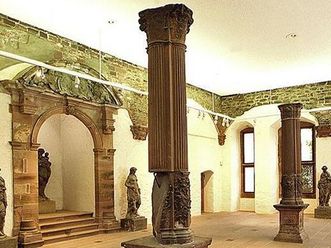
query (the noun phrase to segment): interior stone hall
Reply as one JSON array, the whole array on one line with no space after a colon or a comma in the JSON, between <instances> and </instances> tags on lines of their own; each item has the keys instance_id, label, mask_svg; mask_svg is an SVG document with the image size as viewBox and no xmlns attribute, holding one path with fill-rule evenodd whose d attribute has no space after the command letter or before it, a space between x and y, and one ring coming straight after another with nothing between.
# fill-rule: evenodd
<instances>
[{"instance_id":1,"label":"interior stone hall","mask_svg":"<svg viewBox=\"0 0 331 248\"><path fill-rule=\"evenodd\" d=\"M106 248L230 248L277 247L331 248L331 152L331 45L331 2L327 0L271 0L267 1L219 0L186 0L176 3L166 0L93 0L42 0L0 0L0 248L62 247Z\"/></svg>"}]
</instances>

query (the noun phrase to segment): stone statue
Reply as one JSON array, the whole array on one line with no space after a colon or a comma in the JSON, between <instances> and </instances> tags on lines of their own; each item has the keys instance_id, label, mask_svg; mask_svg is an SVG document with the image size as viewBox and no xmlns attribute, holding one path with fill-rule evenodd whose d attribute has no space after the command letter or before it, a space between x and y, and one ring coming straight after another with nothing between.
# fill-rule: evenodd
<instances>
[{"instance_id":1,"label":"stone statue","mask_svg":"<svg viewBox=\"0 0 331 248\"><path fill-rule=\"evenodd\" d=\"M0 175L0 239L3 238L7 237L6 236L4 233L4 226L6 213L7 203L6 189L5 185L5 181Z\"/></svg>"},{"instance_id":2,"label":"stone statue","mask_svg":"<svg viewBox=\"0 0 331 248\"><path fill-rule=\"evenodd\" d=\"M44 150L45 149L40 148L39 150L38 148L38 168L39 188L39 199L42 200L48 200L48 198L45 194L45 189L50 177L51 173L51 163L49 160L49 153Z\"/></svg>"},{"instance_id":3,"label":"stone statue","mask_svg":"<svg viewBox=\"0 0 331 248\"><path fill-rule=\"evenodd\" d=\"M328 169L327 166L323 166L322 169L323 172L322 173L320 177L320 179L318 183L319 195L319 206L329 206L329 202L331 193L331 178L330 173L326 170Z\"/></svg>"},{"instance_id":4,"label":"stone statue","mask_svg":"<svg viewBox=\"0 0 331 248\"><path fill-rule=\"evenodd\" d=\"M139 216L137 212L141 204L140 191L140 189L138 185L137 178L135 174L137 169L134 167L130 167L130 172L126 180L125 185L127 188L127 195L128 207L126 217L128 219L132 219Z\"/></svg>"}]
</instances>

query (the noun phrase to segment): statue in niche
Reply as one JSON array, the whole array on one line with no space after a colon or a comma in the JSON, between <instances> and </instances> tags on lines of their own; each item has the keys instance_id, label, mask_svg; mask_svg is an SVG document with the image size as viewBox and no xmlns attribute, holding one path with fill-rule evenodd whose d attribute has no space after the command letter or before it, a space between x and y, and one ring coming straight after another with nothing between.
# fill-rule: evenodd
<instances>
[{"instance_id":1,"label":"statue in niche","mask_svg":"<svg viewBox=\"0 0 331 248\"><path fill-rule=\"evenodd\" d=\"M49 153L44 150L45 149L40 148L39 150L38 148L38 168L39 188L39 199L42 200L49 200L49 199L45 194L45 189L50 177L51 173L51 163L49 160Z\"/></svg>"},{"instance_id":2,"label":"statue in niche","mask_svg":"<svg viewBox=\"0 0 331 248\"><path fill-rule=\"evenodd\" d=\"M4 228L6 212L7 204L7 199L6 192L5 181L0 175L0 239L3 238L7 237L6 236L4 232Z\"/></svg>"},{"instance_id":3,"label":"statue in niche","mask_svg":"<svg viewBox=\"0 0 331 248\"><path fill-rule=\"evenodd\" d=\"M326 170L328 170L327 166L323 166L322 169L323 172L321 174L320 179L318 183L319 195L319 206L329 206L329 202L331 193L331 178L330 173Z\"/></svg>"},{"instance_id":4,"label":"statue in niche","mask_svg":"<svg viewBox=\"0 0 331 248\"><path fill-rule=\"evenodd\" d=\"M133 219L139 216L137 212L141 204L140 189L138 185L138 181L136 176L135 174L137 170L135 167L130 167L130 172L126 180L125 185L127 188L127 195L128 207L126 217L128 219Z\"/></svg>"}]
</instances>

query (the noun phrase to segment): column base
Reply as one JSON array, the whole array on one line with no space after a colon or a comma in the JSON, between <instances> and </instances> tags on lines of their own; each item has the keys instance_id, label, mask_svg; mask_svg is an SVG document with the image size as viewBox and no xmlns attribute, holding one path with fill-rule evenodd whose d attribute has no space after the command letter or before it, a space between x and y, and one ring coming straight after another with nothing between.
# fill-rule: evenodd
<instances>
[{"instance_id":1,"label":"column base","mask_svg":"<svg viewBox=\"0 0 331 248\"><path fill-rule=\"evenodd\" d=\"M314 217L317 218L327 219L331 219L331 207L329 206L321 206L317 207L314 211Z\"/></svg>"},{"instance_id":2,"label":"column base","mask_svg":"<svg viewBox=\"0 0 331 248\"><path fill-rule=\"evenodd\" d=\"M280 228L278 233L274 239L275 241L288 242L299 243L303 243L308 237L304 230L304 211L308 206L308 204L298 205L288 205L278 204L273 206L280 212Z\"/></svg>"},{"instance_id":3,"label":"column base","mask_svg":"<svg viewBox=\"0 0 331 248\"><path fill-rule=\"evenodd\" d=\"M41 232L36 228L35 223L33 220L22 220L21 225L20 231L18 237L18 247L21 248L31 248L40 247L44 245L44 241L43 241Z\"/></svg>"},{"instance_id":4,"label":"column base","mask_svg":"<svg viewBox=\"0 0 331 248\"><path fill-rule=\"evenodd\" d=\"M17 238L13 237L8 237L8 236L6 237L0 237L0 248L17 248Z\"/></svg>"},{"instance_id":5,"label":"column base","mask_svg":"<svg viewBox=\"0 0 331 248\"><path fill-rule=\"evenodd\" d=\"M145 237L128 241L123 242L121 243L121 247L128 248L206 248L211 244L212 240L211 238L200 237L194 236L192 242L184 244L175 244L165 245L158 243L155 237L153 236L147 236L149 237Z\"/></svg>"},{"instance_id":6,"label":"column base","mask_svg":"<svg viewBox=\"0 0 331 248\"><path fill-rule=\"evenodd\" d=\"M147 218L144 217L144 216L140 216L135 218L129 219L121 219L121 228L125 230L132 231L137 231L147 229Z\"/></svg>"},{"instance_id":7,"label":"column base","mask_svg":"<svg viewBox=\"0 0 331 248\"><path fill-rule=\"evenodd\" d=\"M109 213L104 213L102 218L100 219L99 220L99 230L100 228L103 232L107 233L119 230L121 229L120 224L116 219L113 214Z\"/></svg>"}]
</instances>

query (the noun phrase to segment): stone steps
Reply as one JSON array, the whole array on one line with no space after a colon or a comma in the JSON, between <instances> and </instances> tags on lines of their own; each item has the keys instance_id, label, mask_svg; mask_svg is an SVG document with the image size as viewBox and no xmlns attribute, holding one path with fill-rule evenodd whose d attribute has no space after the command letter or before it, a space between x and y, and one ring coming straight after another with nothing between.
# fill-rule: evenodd
<instances>
[{"instance_id":1,"label":"stone steps","mask_svg":"<svg viewBox=\"0 0 331 248\"><path fill-rule=\"evenodd\" d=\"M93 217L93 213L89 212L80 212L64 211L60 211L55 213L49 214L39 214L39 224L43 239L46 244L54 243L67 240L99 234L98 224Z\"/></svg>"}]
</instances>

